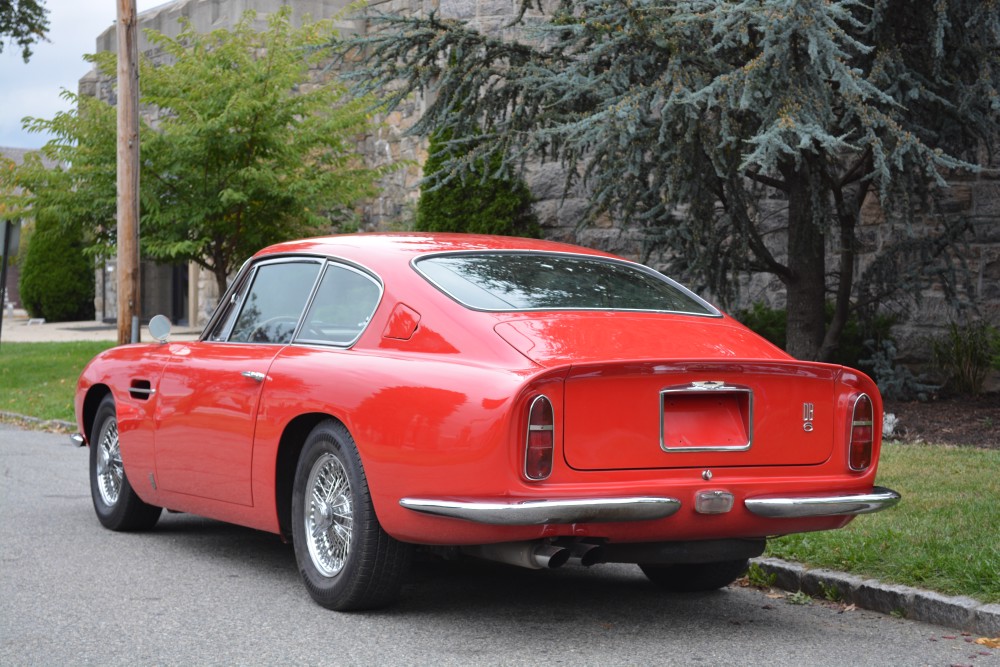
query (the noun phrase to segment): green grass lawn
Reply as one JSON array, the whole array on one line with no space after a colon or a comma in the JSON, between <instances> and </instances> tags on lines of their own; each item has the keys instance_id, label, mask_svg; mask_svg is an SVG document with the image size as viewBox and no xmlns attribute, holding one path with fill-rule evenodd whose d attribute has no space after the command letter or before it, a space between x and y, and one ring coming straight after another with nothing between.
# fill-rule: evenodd
<instances>
[{"instance_id":1,"label":"green grass lawn","mask_svg":"<svg viewBox=\"0 0 1000 667\"><path fill-rule=\"evenodd\" d=\"M860 517L843 530L788 536L769 542L768 555L897 583L932 589L945 594L964 594L985 602L1000 603L1000 476L1000 451L925 445L889 444L884 447L877 483L898 490L904 498L898 506L884 512ZM109 342L90 343L3 343L0 347L0 411L47 419L74 421L72 401L77 377L89 358L113 345Z\"/></svg>"},{"instance_id":2,"label":"green grass lawn","mask_svg":"<svg viewBox=\"0 0 1000 667\"><path fill-rule=\"evenodd\" d=\"M49 420L53 419L74 422L73 398L79 373L90 359L99 352L113 346L113 342L21 343L3 342L0 346L0 411Z\"/></svg>"},{"instance_id":3,"label":"green grass lawn","mask_svg":"<svg viewBox=\"0 0 1000 667\"><path fill-rule=\"evenodd\" d=\"M877 514L860 516L842 530L794 535L770 541L767 554L812 566L844 571L885 581L930 589L946 594L969 596L984 602L1000 603L1000 451L889 443L883 447L877 483L900 492L903 500L896 507Z\"/></svg>"}]
</instances>

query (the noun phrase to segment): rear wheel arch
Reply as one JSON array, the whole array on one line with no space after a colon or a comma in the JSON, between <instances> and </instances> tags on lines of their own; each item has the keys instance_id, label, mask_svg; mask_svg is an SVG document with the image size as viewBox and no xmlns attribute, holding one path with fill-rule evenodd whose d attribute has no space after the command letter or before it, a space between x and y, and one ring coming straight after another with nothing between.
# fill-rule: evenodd
<instances>
[{"instance_id":1,"label":"rear wheel arch","mask_svg":"<svg viewBox=\"0 0 1000 667\"><path fill-rule=\"evenodd\" d=\"M296 417L287 424L280 438L275 469L275 504L282 538L290 541L292 537L291 528L292 524L291 509L294 480L297 465L307 438L313 428L323 421L331 420L344 426L342 421L327 413L307 413Z\"/></svg>"}]
</instances>

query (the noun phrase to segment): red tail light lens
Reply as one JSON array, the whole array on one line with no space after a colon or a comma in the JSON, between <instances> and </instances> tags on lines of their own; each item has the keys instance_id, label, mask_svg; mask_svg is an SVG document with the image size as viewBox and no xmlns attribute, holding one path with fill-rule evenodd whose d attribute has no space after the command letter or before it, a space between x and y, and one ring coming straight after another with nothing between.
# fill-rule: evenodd
<instances>
[{"instance_id":1,"label":"red tail light lens","mask_svg":"<svg viewBox=\"0 0 1000 667\"><path fill-rule=\"evenodd\" d=\"M862 394L855 399L850 427L849 464L850 470L859 471L865 470L871 465L872 461L874 438L874 415L873 404L869 396Z\"/></svg>"},{"instance_id":2,"label":"red tail light lens","mask_svg":"<svg viewBox=\"0 0 1000 667\"><path fill-rule=\"evenodd\" d=\"M530 480L541 480L546 478L550 475L552 470L554 443L554 416L551 402L544 396L539 396L533 400L529 408L529 413L524 466L525 477Z\"/></svg>"}]
</instances>

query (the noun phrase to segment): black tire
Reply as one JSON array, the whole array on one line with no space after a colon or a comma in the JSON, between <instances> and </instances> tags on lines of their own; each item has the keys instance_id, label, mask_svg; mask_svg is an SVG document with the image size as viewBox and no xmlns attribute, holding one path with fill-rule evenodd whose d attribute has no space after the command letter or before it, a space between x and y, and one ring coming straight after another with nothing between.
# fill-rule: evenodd
<instances>
[{"instance_id":1,"label":"black tire","mask_svg":"<svg viewBox=\"0 0 1000 667\"><path fill-rule=\"evenodd\" d=\"M383 530L376 517L360 457L352 437L344 426L334 421L326 421L317 425L308 435L297 465L292 496L292 532L295 555L303 581L311 597L321 606L338 611L372 609L387 606L397 600L412 559L413 547L392 538Z\"/></svg>"},{"instance_id":2,"label":"black tire","mask_svg":"<svg viewBox=\"0 0 1000 667\"><path fill-rule=\"evenodd\" d=\"M666 565L648 564L638 564L642 571L652 582L663 589L675 592L699 592L712 591L727 586L745 573L749 563L747 558L727 561L706 563L690 563Z\"/></svg>"},{"instance_id":3,"label":"black tire","mask_svg":"<svg viewBox=\"0 0 1000 667\"><path fill-rule=\"evenodd\" d=\"M115 404L112 396L108 395L102 401L97 411L90 439L89 463L92 498L96 514L102 525L114 531L133 531L150 529L156 524L161 514L161 508L145 503L133 490L125 473L120 455Z\"/></svg>"}]
</instances>

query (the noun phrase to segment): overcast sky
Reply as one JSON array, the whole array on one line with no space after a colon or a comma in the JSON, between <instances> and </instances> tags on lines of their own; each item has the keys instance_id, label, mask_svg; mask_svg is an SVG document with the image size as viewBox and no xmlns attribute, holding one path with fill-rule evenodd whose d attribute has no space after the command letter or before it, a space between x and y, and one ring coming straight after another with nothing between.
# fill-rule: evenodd
<instances>
[{"instance_id":1,"label":"overcast sky","mask_svg":"<svg viewBox=\"0 0 1000 667\"><path fill-rule=\"evenodd\" d=\"M62 89L76 93L79 79L92 68L83 59L84 54L95 52L96 37L106 28L112 26L116 18L117 0L43 0L49 11L49 41L32 46L33 55L27 65L22 61L20 48L5 42L0 58L0 146L22 148L38 148L47 141L48 136L28 133L21 129L21 119L26 116L50 119L59 111L68 109L69 105L59 96ZM136 0L138 13L163 4L165 0Z\"/></svg>"}]
</instances>

